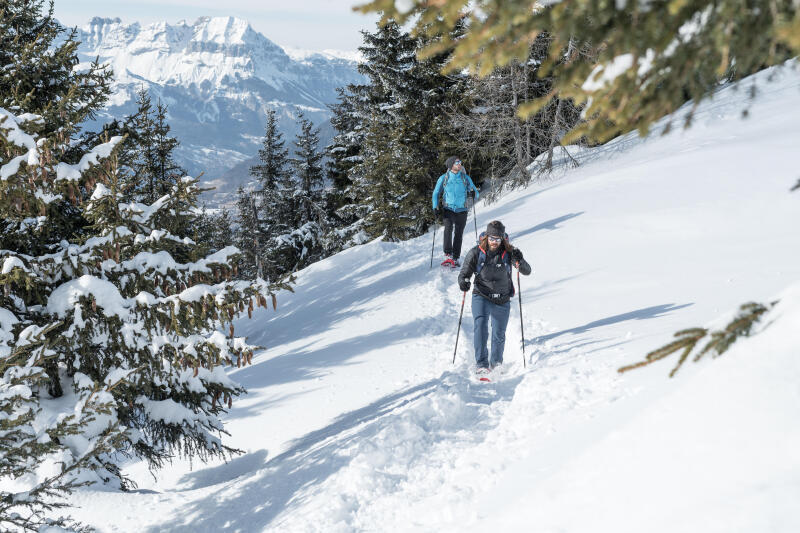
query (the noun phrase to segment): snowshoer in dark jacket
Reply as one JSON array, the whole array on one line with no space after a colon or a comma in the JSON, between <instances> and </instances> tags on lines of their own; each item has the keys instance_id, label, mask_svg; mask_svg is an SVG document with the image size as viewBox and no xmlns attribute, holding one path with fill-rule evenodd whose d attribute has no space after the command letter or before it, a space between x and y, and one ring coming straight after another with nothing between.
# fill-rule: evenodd
<instances>
[{"instance_id":1,"label":"snowshoer in dark jacket","mask_svg":"<svg viewBox=\"0 0 800 533\"><path fill-rule=\"evenodd\" d=\"M510 312L510 299L515 294L511 271L512 266L516 266L521 274L530 275L531 267L524 259L520 250L511 246L503 224L499 221L493 221L488 224L485 233L481 235L479 245L471 249L467 254L458 277L459 286L464 293L471 288L470 278L475 274L475 279L472 300L472 311L474 322L474 344L476 363L479 374L502 364L506 329ZM491 358L487 349L488 333L490 320L492 329Z\"/></svg>"},{"instance_id":2,"label":"snowshoer in dark jacket","mask_svg":"<svg viewBox=\"0 0 800 533\"><path fill-rule=\"evenodd\" d=\"M447 170L438 180L433 193L432 200L435 218L443 217L444 229L443 244L445 259L441 265L455 267L459 266L463 232L465 227L468 213L468 198L472 197L474 202L479 196L476 187L464 170L461 161L458 157L453 156L446 160ZM444 205L440 205L440 195L442 200Z\"/></svg>"}]
</instances>

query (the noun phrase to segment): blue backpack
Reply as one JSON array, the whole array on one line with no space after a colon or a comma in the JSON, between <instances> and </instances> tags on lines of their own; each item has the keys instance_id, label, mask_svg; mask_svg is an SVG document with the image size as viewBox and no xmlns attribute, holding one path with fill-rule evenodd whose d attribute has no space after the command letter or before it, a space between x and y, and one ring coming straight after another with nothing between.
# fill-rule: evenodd
<instances>
[{"instance_id":1,"label":"blue backpack","mask_svg":"<svg viewBox=\"0 0 800 533\"><path fill-rule=\"evenodd\" d=\"M441 190L439 194L439 205L443 207L448 207L445 205L444 198L445 190L447 186L450 175L450 171L445 172L445 176L443 181ZM469 187L465 176L466 174L462 168L458 175L460 177L466 192L468 189L469 191Z\"/></svg>"},{"instance_id":2,"label":"blue backpack","mask_svg":"<svg viewBox=\"0 0 800 533\"><path fill-rule=\"evenodd\" d=\"M501 259L505 265L509 278L509 284L511 288L511 297L515 296L515 288L512 275L512 267L510 255L504 250L501 255ZM479 255L475 272L475 276L477 277L484 265L486 261L487 254L480 245L480 240L485 236L485 232L482 232L479 237L478 242ZM508 240L508 234L506 232L503 239Z\"/></svg>"}]
</instances>

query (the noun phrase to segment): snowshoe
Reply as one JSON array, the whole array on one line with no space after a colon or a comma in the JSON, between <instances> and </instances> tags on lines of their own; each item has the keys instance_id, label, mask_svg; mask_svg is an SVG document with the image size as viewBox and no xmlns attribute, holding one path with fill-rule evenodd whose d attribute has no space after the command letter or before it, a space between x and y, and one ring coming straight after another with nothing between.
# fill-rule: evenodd
<instances>
[{"instance_id":1,"label":"snowshoe","mask_svg":"<svg viewBox=\"0 0 800 533\"><path fill-rule=\"evenodd\" d=\"M455 267L455 263L451 255L446 253L445 258L445 259L441 264L442 267L454 268Z\"/></svg>"},{"instance_id":2,"label":"snowshoe","mask_svg":"<svg viewBox=\"0 0 800 533\"><path fill-rule=\"evenodd\" d=\"M487 382L491 381L489 377L488 376L490 372L490 369L486 367L478 367L476 370L476 376L478 377L479 381Z\"/></svg>"}]
</instances>

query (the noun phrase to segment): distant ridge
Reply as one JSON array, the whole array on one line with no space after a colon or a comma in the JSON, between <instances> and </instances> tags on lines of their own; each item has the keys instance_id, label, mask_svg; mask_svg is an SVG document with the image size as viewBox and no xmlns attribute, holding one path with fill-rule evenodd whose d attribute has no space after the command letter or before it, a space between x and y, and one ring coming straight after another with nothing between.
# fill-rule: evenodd
<instances>
[{"instance_id":1,"label":"distant ridge","mask_svg":"<svg viewBox=\"0 0 800 533\"><path fill-rule=\"evenodd\" d=\"M177 152L178 162L194 175L204 172L205 181L218 187L217 194L229 193L248 178L246 172L229 172L232 168L256 155L263 133L266 110L276 109L280 128L289 147L296 131L296 116L301 111L321 129L321 142L326 144L332 135L328 105L336 101L336 88L363 80L357 69L357 52L326 51L316 52L281 47L251 27L246 20L235 17L201 17L191 23L184 20L174 24L160 22L144 25L137 22L125 23L120 19L95 17L78 30L79 56L85 63L98 58L113 68L115 76L113 93L106 113L98 118L98 122L132 113L135 109L136 93L141 86L149 90L154 100L160 99L169 106L169 122L181 145Z\"/></svg>"}]
</instances>

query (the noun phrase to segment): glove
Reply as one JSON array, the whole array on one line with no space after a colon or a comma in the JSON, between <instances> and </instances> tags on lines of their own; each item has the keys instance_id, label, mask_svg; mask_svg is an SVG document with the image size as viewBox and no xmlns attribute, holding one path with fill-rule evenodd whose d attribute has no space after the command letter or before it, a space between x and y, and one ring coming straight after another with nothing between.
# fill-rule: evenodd
<instances>
[{"instance_id":1,"label":"glove","mask_svg":"<svg viewBox=\"0 0 800 533\"><path fill-rule=\"evenodd\" d=\"M514 248L511 253L511 257L514 262L518 263L523 259L523 255L520 249L516 248Z\"/></svg>"},{"instance_id":2,"label":"glove","mask_svg":"<svg viewBox=\"0 0 800 533\"><path fill-rule=\"evenodd\" d=\"M468 197L473 198L474 200L475 196L475 191L474 189L470 189L467 193Z\"/></svg>"},{"instance_id":3,"label":"glove","mask_svg":"<svg viewBox=\"0 0 800 533\"><path fill-rule=\"evenodd\" d=\"M471 285L470 281L469 281L465 279L459 281L459 286L461 290L461 291L466 292L470 289Z\"/></svg>"}]
</instances>

